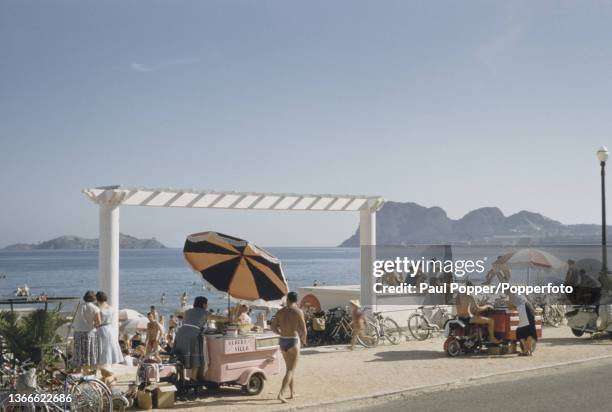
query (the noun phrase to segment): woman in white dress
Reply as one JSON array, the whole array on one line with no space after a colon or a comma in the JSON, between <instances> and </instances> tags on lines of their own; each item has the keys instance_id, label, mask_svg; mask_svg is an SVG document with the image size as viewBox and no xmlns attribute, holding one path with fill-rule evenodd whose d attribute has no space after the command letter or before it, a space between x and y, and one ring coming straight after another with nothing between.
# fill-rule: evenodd
<instances>
[{"instance_id":1,"label":"woman in white dress","mask_svg":"<svg viewBox=\"0 0 612 412\"><path fill-rule=\"evenodd\" d=\"M119 344L118 337L112 323L114 312L113 308L107 303L107 295L100 291L96 293L96 298L100 312L100 322L97 333L98 349L98 368L100 369L104 382L109 385L117 379L113 376L112 365L123 362L123 356Z\"/></svg>"}]
</instances>

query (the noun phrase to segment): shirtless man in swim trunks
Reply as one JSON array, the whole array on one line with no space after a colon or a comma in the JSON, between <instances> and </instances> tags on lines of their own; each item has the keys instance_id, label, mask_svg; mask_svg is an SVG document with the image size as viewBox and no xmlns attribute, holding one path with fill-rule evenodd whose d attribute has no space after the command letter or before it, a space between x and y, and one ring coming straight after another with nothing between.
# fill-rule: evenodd
<instances>
[{"instance_id":1,"label":"shirtless man in swim trunks","mask_svg":"<svg viewBox=\"0 0 612 412\"><path fill-rule=\"evenodd\" d=\"M300 351L300 341L305 344L306 338L306 326L303 312L297 305L298 296L296 292L288 292L286 299L286 306L278 311L271 324L271 329L280 336L279 340L279 344L286 366L286 373L283 379L282 385L278 395L278 400L287 404L287 400L282 396L288 385L290 391L289 400L294 398L294 374Z\"/></svg>"},{"instance_id":2,"label":"shirtless man in swim trunks","mask_svg":"<svg viewBox=\"0 0 612 412\"><path fill-rule=\"evenodd\" d=\"M472 296L465 294L457 294L457 304L456 313L459 318L470 318L470 323L483 325L487 325L488 331L489 341L495 345L501 342L497 339L494 334L494 319L486 317L480 315L481 312L494 308L490 305L478 305ZM473 282L467 281L466 286L473 286Z\"/></svg>"}]
</instances>

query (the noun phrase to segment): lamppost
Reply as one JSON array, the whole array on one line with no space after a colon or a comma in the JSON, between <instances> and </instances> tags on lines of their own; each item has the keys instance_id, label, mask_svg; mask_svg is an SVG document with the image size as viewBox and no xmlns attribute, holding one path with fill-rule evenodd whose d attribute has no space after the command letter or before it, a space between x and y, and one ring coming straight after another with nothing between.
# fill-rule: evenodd
<instances>
[{"instance_id":1,"label":"lamppost","mask_svg":"<svg viewBox=\"0 0 612 412\"><path fill-rule=\"evenodd\" d=\"M605 146L601 146L597 152L597 156L600 162L601 170L601 198L602 210L601 208L602 216L602 258L601 277L606 281L605 285L607 285L607 276L608 272L607 261L607 255L606 216L605 193L605 168L606 162L609 156L609 151Z\"/></svg>"}]
</instances>

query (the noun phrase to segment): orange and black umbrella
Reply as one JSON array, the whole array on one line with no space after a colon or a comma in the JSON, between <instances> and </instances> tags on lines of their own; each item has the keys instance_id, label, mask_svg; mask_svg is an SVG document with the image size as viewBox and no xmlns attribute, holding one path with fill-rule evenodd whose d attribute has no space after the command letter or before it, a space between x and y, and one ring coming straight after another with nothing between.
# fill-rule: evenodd
<instances>
[{"instance_id":1,"label":"orange and black umbrella","mask_svg":"<svg viewBox=\"0 0 612 412\"><path fill-rule=\"evenodd\" d=\"M288 293L288 286L282 271L280 261L266 251L245 240L215 232L203 232L187 236L183 251L185 258L191 267L202 275L203 280L219 291L224 292L236 299L255 301L259 300L268 301L279 300Z\"/></svg>"}]
</instances>

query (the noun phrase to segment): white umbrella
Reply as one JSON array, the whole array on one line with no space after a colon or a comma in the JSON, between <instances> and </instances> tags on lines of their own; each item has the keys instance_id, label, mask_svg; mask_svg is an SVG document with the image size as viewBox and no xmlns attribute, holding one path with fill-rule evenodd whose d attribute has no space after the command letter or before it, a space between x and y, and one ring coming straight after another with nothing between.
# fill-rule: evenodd
<instances>
[{"instance_id":1,"label":"white umbrella","mask_svg":"<svg viewBox=\"0 0 612 412\"><path fill-rule=\"evenodd\" d=\"M146 318L144 315L135 310L131 309L121 309L119 312L119 321L123 321L133 319L142 318Z\"/></svg>"},{"instance_id":2,"label":"white umbrella","mask_svg":"<svg viewBox=\"0 0 612 412\"><path fill-rule=\"evenodd\" d=\"M145 317L131 319L120 322L119 327L120 334L134 335L138 332L142 332L146 331L149 320Z\"/></svg>"}]
</instances>

